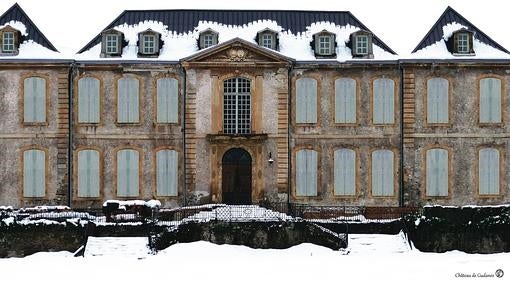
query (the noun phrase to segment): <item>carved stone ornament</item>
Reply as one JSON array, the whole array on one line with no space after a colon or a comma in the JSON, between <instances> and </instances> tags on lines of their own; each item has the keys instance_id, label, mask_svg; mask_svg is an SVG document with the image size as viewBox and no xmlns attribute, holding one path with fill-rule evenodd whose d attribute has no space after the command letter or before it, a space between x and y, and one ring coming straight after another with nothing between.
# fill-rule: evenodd
<instances>
[{"instance_id":1,"label":"carved stone ornament","mask_svg":"<svg viewBox=\"0 0 510 286\"><path fill-rule=\"evenodd\" d=\"M243 49L236 48L232 48L227 51L227 57L232 61L240 62L241 61L245 61L248 55L248 51L247 51Z\"/></svg>"}]
</instances>

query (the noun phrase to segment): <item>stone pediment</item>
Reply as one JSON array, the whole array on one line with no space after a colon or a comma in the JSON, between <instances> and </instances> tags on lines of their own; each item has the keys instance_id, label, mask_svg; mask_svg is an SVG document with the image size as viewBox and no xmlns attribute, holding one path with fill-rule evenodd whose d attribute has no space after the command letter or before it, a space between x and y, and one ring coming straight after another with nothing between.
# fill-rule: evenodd
<instances>
[{"instance_id":1,"label":"stone pediment","mask_svg":"<svg viewBox=\"0 0 510 286\"><path fill-rule=\"evenodd\" d=\"M195 54L181 60L182 66L228 66L233 65L237 66L241 65L256 66L288 66L295 60L284 56L277 52L267 49L246 41L239 38L236 38L196 53Z\"/></svg>"}]
</instances>

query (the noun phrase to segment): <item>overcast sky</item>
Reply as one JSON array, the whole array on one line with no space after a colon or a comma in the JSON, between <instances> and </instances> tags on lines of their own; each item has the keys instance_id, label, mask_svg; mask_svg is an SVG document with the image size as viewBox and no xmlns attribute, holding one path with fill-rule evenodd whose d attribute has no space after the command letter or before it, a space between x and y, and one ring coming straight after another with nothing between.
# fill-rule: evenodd
<instances>
[{"instance_id":1,"label":"overcast sky","mask_svg":"<svg viewBox=\"0 0 510 286\"><path fill-rule=\"evenodd\" d=\"M76 52L88 42L119 15L123 10L158 9L274 9L351 11L355 16L394 50L401 55L409 54L432 26L448 5L452 7L505 48L510 49L509 16L510 1L504 0L366 0L221 0L84 0L0 0L0 14L4 12L17 1L20 5L51 42L62 52Z\"/></svg>"}]
</instances>

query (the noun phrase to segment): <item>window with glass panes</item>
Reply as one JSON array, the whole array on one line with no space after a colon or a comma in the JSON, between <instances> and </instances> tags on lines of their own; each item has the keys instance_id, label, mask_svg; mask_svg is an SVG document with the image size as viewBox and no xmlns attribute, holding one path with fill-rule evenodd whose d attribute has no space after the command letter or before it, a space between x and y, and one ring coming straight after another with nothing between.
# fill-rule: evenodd
<instances>
[{"instance_id":1,"label":"window with glass panes","mask_svg":"<svg viewBox=\"0 0 510 286\"><path fill-rule=\"evenodd\" d=\"M319 36L318 41L319 39L319 54L324 55L332 54L331 53L331 37L329 36Z\"/></svg>"},{"instance_id":2,"label":"window with glass panes","mask_svg":"<svg viewBox=\"0 0 510 286\"><path fill-rule=\"evenodd\" d=\"M360 55L364 55L368 54L368 36L362 35L358 35L360 36L356 36L356 54Z\"/></svg>"},{"instance_id":3,"label":"window with glass panes","mask_svg":"<svg viewBox=\"0 0 510 286\"><path fill-rule=\"evenodd\" d=\"M12 52L15 50L14 43L14 33L12 32L5 32L3 33L2 46L2 51L5 52Z\"/></svg>"},{"instance_id":4,"label":"window with glass panes","mask_svg":"<svg viewBox=\"0 0 510 286\"><path fill-rule=\"evenodd\" d=\"M203 43L204 47L202 48L207 48L213 46L214 44L214 35L212 34L205 34L203 39Z\"/></svg>"},{"instance_id":5,"label":"window with glass panes","mask_svg":"<svg viewBox=\"0 0 510 286\"><path fill-rule=\"evenodd\" d=\"M462 33L457 35L457 41L458 53L469 53L469 35L466 33Z\"/></svg>"},{"instance_id":6,"label":"window with glass panes","mask_svg":"<svg viewBox=\"0 0 510 286\"><path fill-rule=\"evenodd\" d=\"M224 80L224 90L223 113L223 132L227 134L249 134L251 125L251 95L250 80L241 77Z\"/></svg>"},{"instance_id":7,"label":"window with glass panes","mask_svg":"<svg viewBox=\"0 0 510 286\"><path fill-rule=\"evenodd\" d=\"M143 53L146 54L154 54L156 50L156 37L153 35L144 35L143 38Z\"/></svg>"},{"instance_id":8,"label":"window with glass panes","mask_svg":"<svg viewBox=\"0 0 510 286\"><path fill-rule=\"evenodd\" d=\"M273 49L273 36L271 34L267 33L263 34L262 35L262 40L261 45L264 47L268 48Z\"/></svg>"},{"instance_id":9,"label":"window with glass panes","mask_svg":"<svg viewBox=\"0 0 510 286\"><path fill-rule=\"evenodd\" d=\"M118 35L112 34L108 34L110 35L106 35L106 53L110 54L114 54L118 53Z\"/></svg>"}]
</instances>

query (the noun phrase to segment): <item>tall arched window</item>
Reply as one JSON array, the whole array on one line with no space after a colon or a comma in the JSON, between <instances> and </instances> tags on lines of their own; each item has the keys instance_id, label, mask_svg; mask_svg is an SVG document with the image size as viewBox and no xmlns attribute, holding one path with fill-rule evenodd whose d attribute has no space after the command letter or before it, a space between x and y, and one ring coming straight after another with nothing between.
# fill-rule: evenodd
<instances>
[{"instance_id":1,"label":"tall arched window","mask_svg":"<svg viewBox=\"0 0 510 286\"><path fill-rule=\"evenodd\" d=\"M356 191L356 151L349 149L339 149L334 151L334 194L341 196L354 196Z\"/></svg>"},{"instance_id":2,"label":"tall arched window","mask_svg":"<svg viewBox=\"0 0 510 286\"><path fill-rule=\"evenodd\" d=\"M448 178L449 174L448 169L448 151L444 149L437 148L427 150L426 155L426 196L448 196Z\"/></svg>"},{"instance_id":3,"label":"tall arched window","mask_svg":"<svg viewBox=\"0 0 510 286\"><path fill-rule=\"evenodd\" d=\"M117 123L139 123L139 79L132 77L124 77L118 80L117 108Z\"/></svg>"},{"instance_id":4,"label":"tall arched window","mask_svg":"<svg viewBox=\"0 0 510 286\"><path fill-rule=\"evenodd\" d=\"M313 78L301 78L296 80L296 123L317 123L317 80Z\"/></svg>"},{"instance_id":5,"label":"tall arched window","mask_svg":"<svg viewBox=\"0 0 510 286\"><path fill-rule=\"evenodd\" d=\"M23 151L23 197L44 197L46 193L45 186L46 188L46 155L45 151L37 149L31 149Z\"/></svg>"},{"instance_id":6,"label":"tall arched window","mask_svg":"<svg viewBox=\"0 0 510 286\"><path fill-rule=\"evenodd\" d=\"M247 134L251 133L251 84L249 79L238 77L225 80L224 83L223 119L223 132L226 134Z\"/></svg>"},{"instance_id":7,"label":"tall arched window","mask_svg":"<svg viewBox=\"0 0 510 286\"><path fill-rule=\"evenodd\" d=\"M356 81L350 78L340 78L335 81L335 123L343 123L341 124L350 123L356 123Z\"/></svg>"},{"instance_id":8,"label":"tall arched window","mask_svg":"<svg viewBox=\"0 0 510 286\"><path fill-rule=\"evenodd\" d=\"M449 84L447 79L441 78L432 78L427 81L427 122L433 124L448 123L449 119L448 113L449 109L449 105L448 94Z\"/></svg>"},{"instance_id":9,"label":"tall arched window","mask_svg":"<svg viewBox=\"0 0 510 286\"><path fill-rule=\"evenodd\" d=\"M132 149L125 149L117 151L117 196L122 197L137 197L139 194L139 173L140 167L139 162L139 151Z\"/></svg>"},{"instance_id":10,"label":"tall arched window","mask_svg":"<svg viewBox=\"0 0 510 286\"><path fill-rule=\"evenodd\" d=\"M86 150L82 150L78 152L78 179L77 177L78 185L78 189L77 191L78 197L99 197L100 189L100 156L99 151L95 150L88 149Z\"/></svg>"},{"instance_id":11,"label":"tall arched window","mask_svg":"<svg viewBox=\"0 0 510 286\"><path fill-rule=\"evenodd\" d=\"M480 111L479 119L480 123L501 123L502 117L502 87L501 80L497 78L484 78L480 80L480 102L479 113Z\"/></svg>"},{"instance_id":12,"label":"tall arched window","mask_svg":"<svg viewBox=\"0 0 510 286\"><path fill-rule=\"evenodd\" d=\"M498 195L500 192L500 157L499 150L494 148L484 148L479 150L478 174L479 178L479 195Z\"/></svg>"},{"instance_id":13,"label":"tall arched window","mask_svg":"<svg viewBox=\"0 0 510 286\"><path fill-rule=\"evenodd\" d=\"M373 85L373 124L393 124L395 120L395 115L394 108L395 102L394 85L394 81L390 79L386 78L380 78L374 80Z\"/></svg>"},{"instance_id":14,"label":"tall arched window","mask_svg":"<svg viewBox=\"0 0 510 286\"><path fill-rule=\"evenodd\" d=\"M100 82L97 78L91 77L84 77L79 79L78 84L78 123L99 123L100 119Z\"/></svg>"},{"instance_id":15,"label":"tall arched window","mask_svg":"<svg viewBox=\"0 0 510 286\"><path fill-rule=\"evenodd\" d=\"M173 150L166 150L160 150L156 152L156 190L157 196L177 196L178 192L178 155L177 151Z\"/></svg>"},{"instance_id":16,"label":"tall arched window","mask_svg":"<svg viewBox=\"0 0 510 286\"><path fill-rule=\"evenodd\" d=\"M39 77L29 77L24 80L24 96L23 101L24 115L23 119L24 123L42 123L46 122L46 79Z\"/></svg>"},{"instance_id":17,"label":"tall arched window","mask_svg":"<svg viewBox=\"0 0 510 286\"><path fill-rule=\"evenodd\" d=\"M372 172L371 176L372 184L372 196L394 196L394 153L389 150L377 150L372 152Z\"/></svg>"},{"instance_id":18,"label":"tall arched window","mask_svg":"<svg viewBox=\"0 0 510 286\"><path fill-rule=\"evenodd\" d=\"M317 196L318 155L318 151L305 149L296 152L296 196Z\"/></svg>"}]
</instances>

